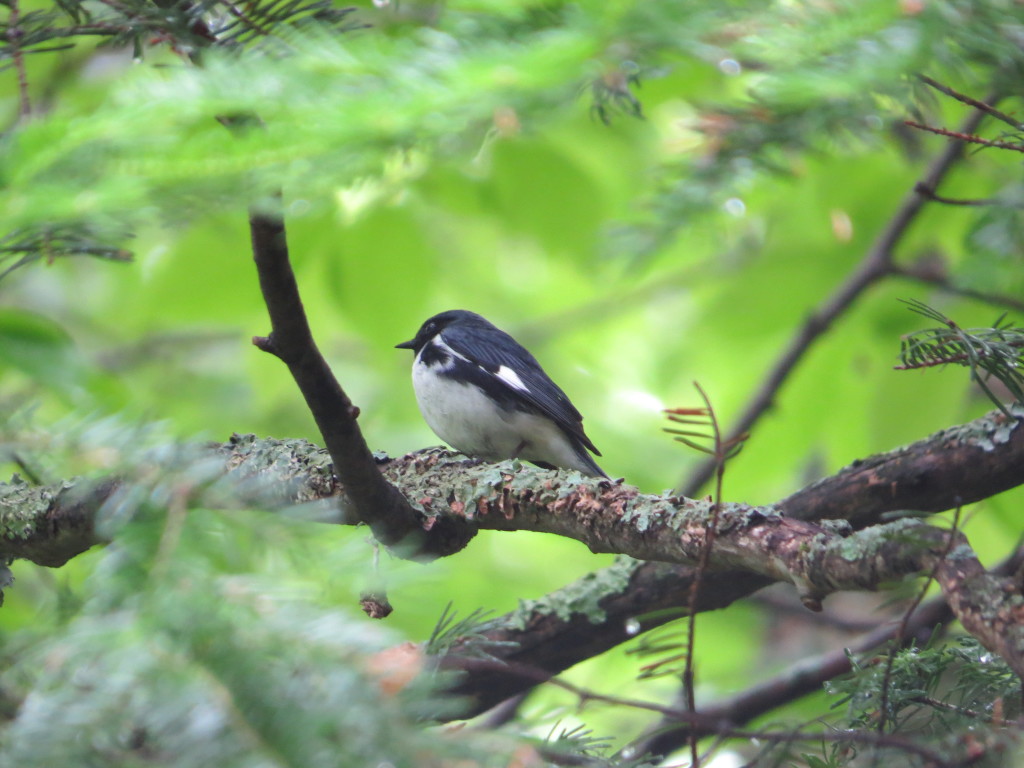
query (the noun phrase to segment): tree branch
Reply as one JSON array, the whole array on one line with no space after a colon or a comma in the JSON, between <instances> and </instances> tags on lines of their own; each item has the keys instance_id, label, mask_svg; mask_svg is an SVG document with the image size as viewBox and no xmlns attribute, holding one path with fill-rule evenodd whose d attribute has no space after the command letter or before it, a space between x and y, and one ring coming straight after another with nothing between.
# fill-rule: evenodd
<instances>
[{"instance_id":1,"label":"tree branch","mask_svg":"<svg viewBox=\"0 0 1024 768\"><path fill-rule=\"evenodd\" d=\"M893 251L927 201L916 190L920 184L934 191L962 153L964 145L952 140L934 160L918 184L906 194L895 213L856 268L826 301L813 311L779 357L729 433L729 440L751 431L754 425L765 412L771 408L780 389L813 343L870 287L891 273L893 266ZM698 465L681 487L681 494L695 496L714 473L714 461L707 460ZM960 127L961 134L969 134L977 130L986 113L974 109ZM995 97L989 97L988 102L996 101Z\"/></svg>"},{"instance_id":2,"label":"tree branch","mask_svg":"<svg viewBox=\"0 0 1024 768\"><path fill-rule=\"evenodd\" d=\"M1024 124L1007 114L999 110L990 104L970 97L942 84L927 76L919 74L918 77L922 82L948 96L977 109L1009 125L1018 131L1024 128Z\"/></svg>"},{"instance_id":3,"label":"tree branch","mask_svg":"<svg viewBox=\"0 0 1024 768\"><path fill-rule=\"evenodd\" d=\"M971 422L944 430L911 445L854 462L836 474L811 484L778 503L779 508L792 517L808 520L831 518L847 520L855 529L874 523L885 513L901 510L940 512L957 506L957 497L967 504L1024 483L1024 406L1015 406L1012 411L1018 418L1009 419L996 410ZM982 467L985 479L974 476L974 470Z\"/></svg>"},{"instance_id":4,"label":"tree branch","mask_svg":"<svg viewBox=\"0 0 1024 768\"><path fill-rule=\"evenodd\" d=\"M909 446L857 462L834 477L819 481L776 505L785 513L813 520L850 514L857 529L881 520L887 513L900 510L941 511L994 495L975 482L993 479L993 493L1024 482L1024 428L1004 421L1000 413L994 412L975 421L937 434ZM524 603L518 610L497 620L488 637L509 645L508 659L542 668L553 675L684 614L694 569L687 566L625 560L546 596L543 600ZM770 583L767 578L740 571L706 573L696 612L722 609ZM534 685L509 674L494 672L464 679L456 692L473 698L477 713ZM859 514L854 489L860 481L866 513Z\"/></svg>"},{"instance_id":5,"label":"tree branch","mask_svg":"<svg viewBox=\"0 0 1024 768\"><path fill-rule=\"evenodd\" d=\"M920 261L905 267L897 265L893 267L893 275L917 281L940 289L949 293L962 296L998 306L1003 306L1018 312L1024 312L1024 301L1020 297L977 290L964 286L957 285L952 282L941 265L936 266Z\"/></svg>"},{"instance_id":6,"label":"tree branch","mask_svg":"<svg viewBox=\"0 0 1024 768\"><path fill-rule=\"evenodd\" d=\"M825 682L851 671L853 658L870 652L895 639L900 628L887 623L848 646L797 662L776 676L761 682L734 696L700 707L699 714L712 722L727 723L732 727L740 727L765 714L807 695L821 690ZM638 753L667 754L685 745L692 730L700 737L712 735L716 732L697 724L682 724L667 719L649 730L638 749ZM901 648L924 643L933 637L937 626L947 624L954 617L944 599L936 598L911 614L900 642Z\"/></svg>"},{"instance_id":7,"label":"tree branch","mask_svg":"<svg viewBox=\"0 0 1024 768\"><path fill-rule=\"evenodd\" d=\"M810 600L840 587L873 588L881 580L927 569L929 553L946 534L906 521L862 535L844 536L777 513L781 509L812 520L849 514L861 527L896 509L936 510L978 500L1024 481L1024 426L994 413L894 452L860 462L837 475L831 492L825 480L773 508L726 506L712 563L718 567L737 562L749 571L710 571L704 576L697 612L723 607L778 578L796 581ZM698 501L643 495L631 488L602 481L571 482L567 473L480 463L437 448L386 462L385 476L423 507L428 527L452 518L474 528L541 530L574 536L604 551L616 546L653 557L681 560L697 553L705 529ZM553 674L679 615L686 608L693 570L681 565L625 559L494 622L487 638L512 645L494 655ZM275 441L236 436L229 443L208 448L201 458L209 465L211 452L228 473L210 488L198 488L203 505L275 507L321 500L320 520L352 524L356 519L349 508L334 506L340 491L323 451L301 440ZM115 479L100 485L65 483L55 488L0 486L0 521L12 521L11 509L24 511L16 526L0 532L0 556L25 558L55 566L100 540L91 519L120 485ZM972 631L987 632L984 616L1004 608L988 599L991 589L1008 585L990 580L964 549L965 557L938 578L947 592L958 591L958 611ZM481 711L534 683L498 671L463 680L458 691L474 698L474 711ZM1001 653L1013 651L1012 612L996 626L1009 640L994 639ZM910 531L921 546L876 534ZM854 502L857 482L862 489L868 514L860 514ZM976 579L978 592L964 591L962 583ZM884 566L875 569L867 552L879 556ZM648 616L652 612L673 608L677 614Z\"/></svg>"},{"instance_id":8,"label":"tree branch","mask_svg":"<svg viewBox=\"0 0 1024 768\"><path fill-rule=\"evenodd\" d=\"M378 540L389 546L399 545L418 556L447 556L463 548L472 536L468 527L451 517L441 525L425 528L423 515L411 506L404 496L382 476L357 423L360 410L351 403L316 346L309 327L289 259L284 222L279 212L279 199L274 199L274 213L251 210L250 215L251 242L261 289L270 315L272 331L268 337L255 337L252 342L260 349L275 355L287 365L313 416L358 520L367 523Z\"/></svg>"},{"instance_id":9,"label":"tree branch","mask_svg":"<svg viewBox=\"0 0 1024 768\"><path fill-rule=\"evenodd\" d=\"M992 148L1004 149L1019 152L1024 152L1024 144L985 139L973 134L973 130L951 130L930 126L911 120L905 120L904 124L910 127L966 142Z\"/></svg>"}]
</instances>

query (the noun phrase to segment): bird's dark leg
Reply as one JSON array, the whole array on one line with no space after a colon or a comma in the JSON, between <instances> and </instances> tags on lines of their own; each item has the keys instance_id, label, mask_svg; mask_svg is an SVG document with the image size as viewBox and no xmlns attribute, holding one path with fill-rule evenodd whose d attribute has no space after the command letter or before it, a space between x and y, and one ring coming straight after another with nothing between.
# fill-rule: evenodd
<instances>
[{"instance_id":1,"label":"bird's dark leg","mask_svg":"<svg viewBox=\"0 0 1024 768\"><path fill-rule=\"evenodd\" d=\"M513 459L517 459L528 444L528 441L522 440L518 445L510 458Z\"/></svg>"}]
</instances>

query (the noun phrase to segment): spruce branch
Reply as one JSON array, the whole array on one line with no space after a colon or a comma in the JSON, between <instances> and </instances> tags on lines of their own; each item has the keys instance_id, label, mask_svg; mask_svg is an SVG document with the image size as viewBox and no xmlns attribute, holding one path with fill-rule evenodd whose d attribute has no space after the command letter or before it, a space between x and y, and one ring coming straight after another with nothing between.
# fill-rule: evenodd
<instances>
[{"instance_id":1,"label":"spruce branch","mask_svg":"<svg viewBox=\"0 0 1024 768\"><path fill-rule=\"evenodd\" d=\"M592 101L590 113L606 125L610 125L614 114L619 113L644 120L642 105L633 92L634 88L640 88L639 70L635 62L624 62L621 66L608 68L602 74L591 81L590 86Z\"/></svg>"},{"instance_id":2,"label":"spruce branch","mask_svg":"<svg viewBox=\"0 0 1024 768\"><path fill-rule=\"evenodd\" d=\"M62 50L75 44L51 45L52 41L72 38L103 37L105 46L130 46L137 58L142 56L146 46L158 42L166 42L177 52L191 56L211 45L232 48L246 46L270 38L278 38L285 30L314 23L339 33L366 27L353 18L355 7L335 7L327 0L259 0L243 3L226 0L203 0L199 2L148 2L144 0L102 0L95 4L72 0L57 0L55 9L19 14L18 0L11 0L9 18L0 25L0 60L9 59L18 70L22 113L27 113L27 81L24 75L23 57L27 54Z\"/></svg>"},{"instance_id":3,"label":"spruce branch","mask_svg":"<svg viewBox=\"0 0 1024 768\"><path fill-rule=\"evenodd\" d=\"M952 198L941 195L919 182L915 187L916 192L931 201L946 205L962 207L993 207L998 206L1012 208L1023 208L1024 203L1005 201L998 198L973 198L969 199L957 198Z\"/></svg>"},{"instance_id":4,"label":"spruce branch","mask_svg":"<svg viewBox=\"0 0 1024 768\"><path fill-rule=\"evenodd\" d=\"M890 711L890 694L894 664L896 660L897 652L903 645L908 633L912 616L918 609L935 579L940 567L949 556L955 538L951 536L946 548L921 585L915 598L902 617L891 648L886 660L885 671L882 679L877 729L878 733L884 733L886 726L889 722L895 723L895 713ZM951 527L953 532L959 531L961 507L957 506Z\"/></svg>"},{"instance_id":5,"label":"spruce branch","mask_svg":"<svg viewBox=\"0 0 1024 768\"><path fill-rule=\"evenodd\" d=\"M31 114L31 104L29 96L29 87L24 58L24 32L20 26L21 18L19 0L8 0L9 14L8 24L3 31L3 36L10 45L13 64L17 73L19 100L18 120L26 120Z\"/></svg>"},{"instance_id":6,"label":"spruce branch","mask_svg":"<svg viewBox=\"0 0 1024 768\"><path fill-rule=\"evenodd\" d=\"M300 27L314 22L342 33L368 26L353 18L356 7L336 7L328 0L259 0L242 4L228 0L221 0L223 21L215 28L215 34L220 44L244 45L276 35L284 26Z\"/></svg>"},{"instance_id":7,"label":"spruce branch","mask_svg":"<svg viewBox=\"0 0 1024 768\"><path fill-rule=\"evenodd\" d=\"M918 300L903 300L914 312L941 323L941 327L923 329L904 336L901 341L900 363L895 370L913 370L955 364L970 368L971 377L998 408L1007 416L1011 415L1005 404L989 387L988 379L993 378L1000 382L1018 403L1024 402L1024 327L1017 327L1005 319L1005 314L996 319L991 328L964 329L941 312Z\"/></svg>"}]
</instances>

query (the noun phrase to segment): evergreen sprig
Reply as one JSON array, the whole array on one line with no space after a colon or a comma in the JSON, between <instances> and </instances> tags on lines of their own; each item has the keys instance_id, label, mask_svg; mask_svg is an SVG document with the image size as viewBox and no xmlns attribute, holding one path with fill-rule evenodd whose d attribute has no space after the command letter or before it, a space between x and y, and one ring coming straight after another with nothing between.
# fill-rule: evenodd
<instances>
[{"instance_id":1,"label":"evergreen sprig","mask_svg":"<svg viewBox=\"0 0 1024 768\"><path fill-rule=\"evenodd\" d=\"M953 364L970 368L972 378L998 408L1008 417L1012 416L1003 401L990 388L986 380L993 378L1001 383L1017 402L1024 402L1024 327L1015 326L1002 315L996 319L991 328L965 329L939 311L918 300L903 301L915 312L941 323L941 327L927 328L907 335L901 340L900 363L896 370L911 370Z\"/></svg>"},{"instance_id":2,"label":"evergreen sprig","mask_svg":"<svg viewBox=\"0 0 1024 768\"><path fill-rule=\"evenodd\" d=\"M227 47L246 45L277 34L284 27L300 27L311 22L339 31L346 31L363 25L352 21L353 7L336 7L328 0L260 0L240 4L229 0L178 0L159 2L144 0L107 0L99 5L78 0L58 0L53 10L27 12L12 26L9 18L0 23L0 61L13 59L16 53L40 53L73 47L74 42L52 45L54 41L97 36L108 38L103 43L111 47L132 46L136 58L142 57L146 44L168 43L178 52L190 52L213 45Z\"/></svg>"},{"instance_id":3,"label":"evergreen sprig","mask_svg":"<svg viewBox=\"0 0 1024 768\"><path fill-rule=\"evenodd\" d=\"M974 747L986 746L979 753L989 752L996 759L1016 737L1016 719L1019 715L1019 681L1003 661L995 657L972 637L961 637L954 643L944 646L913 647L896 653L886 696L882 696L886 666L877 659L862 662L855 659L850 676L829 682L825 690L835 698L832 709L847 708L846 718L835 726L856 731L874 729L880 716L879 707L886 706L885 716L895 734L912 728L923 740L949 749L953 765ZM828 746L821 757L832 760L828 765L849 765L857 755L846 745L836 743ZM919 765L909 755L899 754L900 765ZM972 732L975 743L964 741L956 735ZM881 745L871 749L876 758L881 758L883 749ZM993 765L985 760L971 764Z\"/></svg>"},{"instance_id":4,"label":"evergreen sprig","mask_svg":"<svg viewBox=\"0 0 1024 768\"><path fill-rule=\"evenodd\" d=\"M457 620L457 612L452 609L450 601L445 607L426 644L426 651L429 655L440 656L454 650L461 656L499 661L492 651L515 644L490 639L485 633L488 626L487 619L491 612L477 608L464 618Z\"/></svg>"},{"instance_id":5,"label":"evergreen sprig","mask_svg":"<svg viewBox=\"0 0 1024 768\"><path fill-rule=\"evenodd\" d=\"M328 0L264 0L245 4L244 9L234 2L219 2L219 14L224 21L221 26L215 27L215 35L219 43L243 45L274 34L274 30L283 25L301 26L316 23L344 31L366 26L352 19L353 7L337 8Z\"/></svg>"},{"instance_id":6,"label":"evergreen sprig","mask_svg":"<svg viewBox=\"0 0 1024 768\"><path fill-rule=\"evenodd\" d=\"M96 226L86 223L75 222L43 226L19 228L0 238L0 280L15 270L30 263L42 260L52 263L57 258L73 256L89 256L105 260L123 262L132 260L132 252L109 244L111 240L129 237L127 233L109 233L100 231Z\"/></svg>"}]
</instances>

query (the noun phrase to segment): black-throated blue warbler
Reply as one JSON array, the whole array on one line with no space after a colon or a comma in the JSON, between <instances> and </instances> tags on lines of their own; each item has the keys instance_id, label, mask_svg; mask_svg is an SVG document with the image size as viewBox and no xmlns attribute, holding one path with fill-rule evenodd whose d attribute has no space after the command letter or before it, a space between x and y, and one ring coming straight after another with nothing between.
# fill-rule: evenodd
<instances>
[{"instance_id":1,"label":"black-throated blue warbler","mask_svg":"<svg viewBox=\"0 0 1024 768\"><path fill-rule=\"evenodd\" d=\"M562 390L549 378L533 355L507 334L476 313L463 310L450 310L426 319L414 338L395 347L415 351L412 375L415 394L425 421L442 440L466 455L494 462L517 457L545 468L571 468L590 476L608 477L589 454L601 455L582 429L582 416Z\"/></svg>"}]
</instances>

